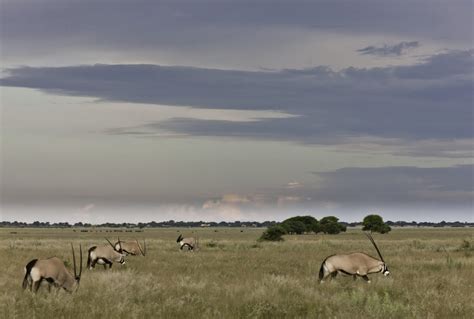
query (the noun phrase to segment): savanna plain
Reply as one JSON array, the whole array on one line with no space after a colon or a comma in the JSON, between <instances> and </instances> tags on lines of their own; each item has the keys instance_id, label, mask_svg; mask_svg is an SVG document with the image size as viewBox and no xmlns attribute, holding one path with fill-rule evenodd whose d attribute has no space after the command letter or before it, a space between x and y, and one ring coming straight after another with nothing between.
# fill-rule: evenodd
<instances>
[{"instance_id":1,"label":"savanna plain","mask_svg":"<svg viewBox=\"0 0 474 319\"><path fill-rule=\"evenodd\" d=\"M388 235L373 234L392 275L371 274L371 284L345 276L338 276L332 281L319 284L318 279L319 268L326 255L359 251L378 256L374 248L359 228L336 235L287 235L283 242L257 242L264 229L254 228L175 228L134 230L88 229L51 229L1 228L0 236L0 318L471 318L474 311L474 228L395 228ZM70 243L74 244L77 252L80 243L83 247L84 268L79 290L71 294L62 290L49 292L43 285L36 295L21 288L25 264L32 259L56 256L66 261L68 268L72 270L72 258ZM121 240L146 239L147 257L126 257L126 265L115 264L110 271L99 265L93 270L86 269L87 249L94 245L106 243L104 236L115 242L119 235ZM199 250L195 252L181 252L175 240L180 235L199 237Z\"/></svg>"}]
</instances>

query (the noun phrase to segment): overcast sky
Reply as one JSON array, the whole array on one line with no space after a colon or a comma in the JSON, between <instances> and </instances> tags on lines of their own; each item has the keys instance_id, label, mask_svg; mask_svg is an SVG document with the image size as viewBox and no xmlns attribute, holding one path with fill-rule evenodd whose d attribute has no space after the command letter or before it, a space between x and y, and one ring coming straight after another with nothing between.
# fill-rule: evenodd
<instances>
[{"instance_id":1,"label":"overcast sky","mask_svg":"<svg viewBox=\"0 0 474 319\"><path fill-rule=\"evenodd\" d=\"M473 221L474 178L473 147L473 98L474 86L473 4L472 0L356 1L261 1L257 4L245 1L146 1L2 0L0 5L1 59L1 220L87 222L173 220L280 220L293 215L309 214L319 218L332 214L346 221L358 221L370 213L381 214L386 220L431 221Z\"/></svg>"}]
</instances>

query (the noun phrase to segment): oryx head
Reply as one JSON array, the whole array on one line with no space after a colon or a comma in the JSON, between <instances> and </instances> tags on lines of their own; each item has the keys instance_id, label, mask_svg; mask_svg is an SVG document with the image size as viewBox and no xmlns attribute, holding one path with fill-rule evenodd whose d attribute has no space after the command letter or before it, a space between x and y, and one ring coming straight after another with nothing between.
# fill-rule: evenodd
<instances>
[{"instance_id":1,"label":"oryx head","mask_svg":"<svg viewBox=\"0 0 474 319\"><path fill-rule=\"evenodd\" d=\"M382 263L382 268L380 272L382 272L384 276L386 276L390 275L390 272L376 244L371 234L369 233L365 233L375 248L377 252L379 257L383 264Z\"/></svg>"},{"instance_id":2,"label":"oryx head","mask_svg":"<svg viewBox=\"0 0 474 319\"><path fill-rule=\"evenodd\" d=\"M77 270L76 261L74 248L71 242L72 253L73 259L73 263L74 277L76 284L76 290L78 289L81 277L82 271L82 266L83 262L82 257L82 245L80 245L80 262L79 273L77 273Z\"/></svg>"},{"instance_id":3,"label":"oryx head","mask_svg":"<svg viewBox=\"0 0 474 319\"><path fill-rule=\"evenodd\" d=\"M178 244L183 238L182 234L180 234L176 241Z\"/></svg>"},{"instance_id":4,"label":"oryx head","mask_svg":"<svg viewBox=\"0 0 474 319\"><path fill-rule=\"evenodd\" d=\"M118 261L121 265L125 264L125 261L123 252L120 240L118 237L118 249L106 238L105 238L110 245L113 249L118 255L117 257L118 257L116 261Z\"/></svg>"}]
</instances>

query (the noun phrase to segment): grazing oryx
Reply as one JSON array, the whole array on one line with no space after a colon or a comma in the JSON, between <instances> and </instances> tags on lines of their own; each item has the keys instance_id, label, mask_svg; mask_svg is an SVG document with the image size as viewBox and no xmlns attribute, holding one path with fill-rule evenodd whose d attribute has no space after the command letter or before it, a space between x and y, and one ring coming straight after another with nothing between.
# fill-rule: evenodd
<instances>
[{"instance_id":1,"label":"grazing oryx","mask_svg":"<svg viewBox=\"0 0 474 319\"><path fill-rule=\"evenodd\" d=\"M116 250L113 244L106 238L109 244L109 245L94 246L90 248L88 252L87 267L90 269L95 268L96 263L104 265L104 269L106 269L106 265L109 265L109 270L112 266L113 262L116 262L121 264L125 264L124 254Z\"/></svg>"},{"instance_id":2,"label":"grazing oryx","mask_svg":"<svg viewBox=\"0 0 474 319\"><path fill-rule=\"evenodd\" d=\"M82 248L80 244L80 262L79 275L76 271L76 260L73 245L71 244L74 268L74 275L67 270L62 260L56 257L52 257L47 259L35 259L30 261L25 268L25 274L22 285L23 289L29 288L30 292L32 290L36 293L39 288L42 281L45 280L49 283L48 290L51 291L51 286L54 285L57 289L62 288L69 292L72 292L78 289L82 271Z\"/></svg>"},{"instance_id":3,"label":"grazing oryx","mask_svg":"<svg viewBox=\"0 0 474 319\"><path fill-rule=\"evenodd\" d=\"M118 238L118 241L116 242L114 246L116 251L117 251L126 255L131 255L135 256L140 254L143 256L147 255L146 254L146 243L144 239L143 244L143 250L138 241L138 240L134 241L130 241L126 242L122 241Z\"/></svg>"},{"instance_id":4,"label":"grazing oryx","mask_svg":"<svg viewBox=\"0 0 474 319\"><path fill-rule=\"evenodd\" d=\"M184 237L180 234L176 241L178 243L179 243L181 251L182 250L184 249L189 250L194 250L198 248L197 241L195 238L191 237L187 238L182 238Z\"/></svg>"},{"instance_id":5,"label":"grazing oryx","mask_svg":"<svg viewBox=\"0 0 474 319\"><path fill-rule=\"evenodd\" d=\"M374 246L381 260L379 260L363 253L339 254L328 256L321 265L319 273L320 282L324 282L324 279L330 275L332 277L336 277L337 273L342 273L348 275L352 275L355 281L356 276L360 276L365 280L370 283L370 281L367 275L374 273L382 273L387 277L390 273L386 264L378 248L370 234L366 233L367 236Z\"/></svg>"}]
</instances>

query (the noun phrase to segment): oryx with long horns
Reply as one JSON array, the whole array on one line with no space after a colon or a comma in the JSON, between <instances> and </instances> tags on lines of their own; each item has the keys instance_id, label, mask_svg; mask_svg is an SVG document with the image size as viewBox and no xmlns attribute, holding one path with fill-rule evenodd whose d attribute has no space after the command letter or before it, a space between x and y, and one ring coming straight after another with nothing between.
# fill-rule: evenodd
<instances>
[{"instance_id":1,"label":"oryx with long horns","mask_svg":"<svg viewBox=\"0 0 474 319\"><path fill-rule=\"evenodd\" d=\"M198 245L197 246L197 241L195 238L191 237L187 238L183 238L182 234L180 234L176 241L180 246L180 249L183 250L183 249L188 250L196 250Z\"/></svg>"},{"instance_id":2,"label":"oryx with long horns","mask_svg":"<svg viewBox=\"0 0 474 319\"><path fill-rule=\"evenodd\" d=\"M126 255L130 255L135 256L140 254L143 256L147 255L146 254L146 243L144 239L142 247L138 241L139 240L131 241L121 241L118 237L118 241L117 241L114 246L115 250Z\"/></svg>"},{"instance_id":3,"label":"oryx with long horns","mask_svg":"<svg viewBox=\"0 0 474 319\"><path fill-rule=\"evenodd\" d=\"M74 274L71 274L67 269L63 261L57 257L53 257L45 259L35 259L30 261L25 267L25 274L22 285L23 289L30 288L28 289L36 293L39 288L42 281L45 280L49 283L48 290L51 291L51 286L55 286L57 288L62 288L69 292L72 292L78 289L82 271L82 247L80 244L80 262L79 273L77 274L75 253L73 245L71 243L74 269Z\"/></svg>"},{"instance_id":4,"label":"oryx with long horns","mask_svg":"<svg viewBox=\"0 0 474 319\"><path fill-rule=\"evenodd\" d=\"M380 258L380 260L363 253L358 252L349 254L338 254L329 256L322 262L319 273L320 282L323 282L330 274L333 278L339 273L353 276L354 280L358 276L362 277L365 280L370 283L369 274L376 273L381 273L387 277L390 273L386 264L371 234L365 233L375 248Z\"/></svg>"},{"instance_id":5,"label":"oryx with long horns","mask_svg":"<svg viewBox=\"0 0 474 319\"><path fill-rule=\"evenodd\" d=\"M109 265L109 270L112 266L113 262L116 262L121 264L125 264L124 254L120 252L120 243L119 246L119 250L116 250L113 244L106 238L108 244L97 246L90 247L88 251L87 267L90 269L95 268L96 263L103 265L105 270L107 265Z\"/></svg>"}]
</instances>

